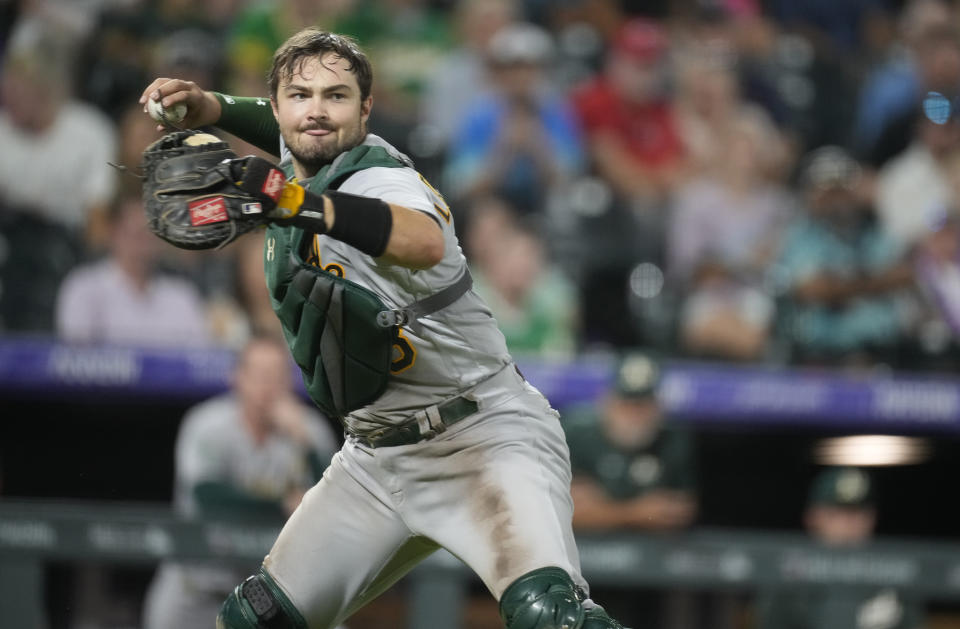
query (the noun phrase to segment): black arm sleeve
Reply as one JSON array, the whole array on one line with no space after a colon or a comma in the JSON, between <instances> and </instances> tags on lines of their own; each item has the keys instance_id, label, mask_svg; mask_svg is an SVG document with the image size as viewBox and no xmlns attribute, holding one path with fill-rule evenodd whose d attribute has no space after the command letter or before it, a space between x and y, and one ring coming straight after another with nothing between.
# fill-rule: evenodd
<instances>
[{"instance_id":1,"label":"black arm sleeve","mask_svg":"<svg viewBox=\"0 0 960 629\"><path fill-rule=\"evenodd\" d=\"M212 92L221 105L222 114L215 126L275 156L280 156L280 130L275 118L268 98L241 97L229 96L232 103L227 101L227 96L216 92Z\"/></svg>"}]
</instances>

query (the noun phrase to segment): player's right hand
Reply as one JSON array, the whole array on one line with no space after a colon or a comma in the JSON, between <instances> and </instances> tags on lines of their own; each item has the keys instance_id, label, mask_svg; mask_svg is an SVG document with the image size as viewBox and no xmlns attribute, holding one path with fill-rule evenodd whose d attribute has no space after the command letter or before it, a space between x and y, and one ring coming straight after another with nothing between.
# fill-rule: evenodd
<instances>
[{"instance_id":1,"label":"player's right hand","mask_svg":"<svg viewBox=\"0 0 960 629\"><path fill-rule=\"evenodd\" d=\"M204 90L192 81L188 81L161 77L154 80L142 93L139 102L143 105L145 112L147 100L160 100L165 108L170 109L180 102L187 105L187 113L183 121L179 122L177 126L187 129L195 128L215 124L220 118L222 111L220 103L212 93ZM164 130L163 125L158 125L158 131Z\"/></svg>"}]
</instances>

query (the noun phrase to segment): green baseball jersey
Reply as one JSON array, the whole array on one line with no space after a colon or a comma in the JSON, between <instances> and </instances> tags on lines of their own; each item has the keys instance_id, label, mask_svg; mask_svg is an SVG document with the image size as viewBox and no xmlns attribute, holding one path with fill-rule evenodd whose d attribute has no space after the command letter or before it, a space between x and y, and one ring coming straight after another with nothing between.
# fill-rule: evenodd
<instances>
[{"instance_id":1,"label":"green baseball jersey","mask_svg":"<svg viewBox=\"0 0 960 629\"><path fill-rule=\"evenodd\" d=\"M571 464L575 473L587 476L599 483L611 498L621 500L631 499L655 489L695 491L695 465L692 437L687 429L669 422L664 423L649 442L635 449L623 449L610 440L605 433L594 405L572 408L564 413L564 425L570 452Z\"/></svg>"}]
</instances>

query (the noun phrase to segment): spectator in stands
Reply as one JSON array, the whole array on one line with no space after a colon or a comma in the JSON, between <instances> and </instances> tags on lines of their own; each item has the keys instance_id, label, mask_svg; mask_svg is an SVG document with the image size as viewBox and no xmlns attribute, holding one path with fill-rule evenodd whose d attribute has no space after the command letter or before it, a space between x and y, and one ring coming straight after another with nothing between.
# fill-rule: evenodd
<instances>
[{"instance_id":1,"label":"spectator in stands","mask_svg":"<svg viewBox=\"0 0 960 629\"><path fill-rule=\"evenodd\" d=\"M952 17L950 6L942 0L909 0L901 11L896 24L897 35L890 44L880 65L867 74L860 89L855 121L854 145L861 156L874 166L879 166L891 156L885 154L890 148L878 153L878 143L885 129L895 122L911 115L924 95L924 84L934 79L930 70L925 71L930 77L921 76L921 70L925 67L932 69L930 62L922 63L936 47L926 41L929 34L942 32L945 27L950 28ZM891 149L898 153L902 147Z\"/></svg>"},{"instance_id":2,"label":"spectator in stands","mask_svg":"<svg viewBox=\"0 0 960 629\"><path fill-rule=\"evenodd\" d=\"M827 629L831 628L918 629L924 625L924 612L921 606L901 592L891 589L880 590L856 587L823 587L810 586L802 588L765 589L758 598L756 628L761 629ZM804 526L814 540L829 549L840 549L868 545L874 534L876 523L876 509L873 479L864 470L850 467L838 467L824 469L813 481L804 516Z\"/></svg>"},{"instance_id":3,"label":"spectator in stands","mask_svg":"<svg viewBox=\"0 0 960 629\"><path fill-rule=\"evenodd\" d=\"M293 394L293 373L285 345L275 337L254 337L239 354L233 376L231 391L192 408L184 418L176 440L174 499L175 510L185 518L243 520L280 524L295 510L306 490L318 481L339 443L325 420ZM142 624L145 629L210 629L224 598L252 567L208 563L164 562L158 570L146 597Z\"/></svg>"},{"instance_id":4,"label":"spectator in stands","mask_svg":"<svg viewBox=\"0 0 960 629\"><path fill-rule=\"evenodd\" d=\"M722 146L722 157L677 187L670 211L667 246L668 274L675 282L686 283L699 263L706 257L724 260L733 271L757 286L777 249L784 227L795 211L795 200L776 178L785 151L783 138L762 109L750 106L740 106L729 116L715 140L718 148Z\"/></svg>"},{"instance_id":5,"label":"spectator in stands","mask_svg":"<svg viewBox=\"0 0 960 629\"><path fill-rule=\"evenodd\" d=\"M621 24L611 38L601 73L576 87L571 96L583 130L592 173L598 180L589 182L590 197L596 208L576 217L576 232L585 243L603 243L603 246L585 246L577 259L581 302L583 306L584 335L588 344L621 347L654 342L640 331L649 327L638 325L628 300L629 277L638 263L664 264L667 202L685 169L685 155L671 91L670 41L660 23L644 18L633 18Z\"/></svg>"},{"instance_id":6,"label":"spectator in stands","mask_svg":"<svg viewBox=\"0 0 960 629\"><path fill-rule=\"evenodd\" d=\"M405 153L413 154L410 134L417 124L421 100L427 83L450 51L453 43L452 25L448 16L436 3L425 0L350 0L348 10L336 9L337 17L330 26L331 31L352 36L360 43L378 72L373 88L373 96L378 105L374 109L368 124L371 130Z\"/></svg>"},{"instance_id":7,"label":"spectator in stands","mask_svg":"<svg viewBox=\"0 0 960 629\"><path fill-rule=\"evenodd\" d=\"M210 335L203 302L195 286L181 279L156 274L155 259L161 242L148 230L141 197L132 195L119 196L111 212L109 256L99 261L75 268L65 279L57 297L56 312L57 334L68 342L128 344L146 346L165 346L199 347L210 344Z\"/></svg>"},{"instance_id":8,"label":"spectator in stands","mask_svg":"<svg viewBox=\"0 0 960 629\"><path fill-rule=\"evenodd\" d=\"M273 53L283 42L289 34L310 25L330 27L339 14L350 9L355 4L354 0L336 0L319 2L315 0L281 0L277 2L249 2L239 11L226 37L226 52L229 81L226 87L229 93L242 96L262 96L265 90L265 78L270 68Z\"/></svg>"},{"instance_id":9,"label":"spectator in stands","mask_svg":"<svg viewBox=\"0 0 960 629\"><path fill-rule=\"evenodd\" d=\"M715 174L722 166L726 156L724 138L728 128L735 124L744 107L731 53L727 51L704 48L688 50L677 59L677 86L676 109L678 127L688 158L688 166L694 174Z\"/></svg>"},{"instance_id":10,"label":"spectator in stands","mask_svg":"<svg viewBox=\"0 0 960 629\"><path fill-rule=\"evenodd\" d=\"M589 155L598 174L611 185L615 193L629 202L638 202L643 206L656 205L667 197L682 172L684 154L682 142L669 92L668 39L665 31L658 23L642 18L635 18L624 23L613 40L603 73L578 88L574 94L574 102L586 136Z\"/></svg>"},{"instance_id":11,"label":"spectator in stands","mask_svg":"<svg viewBox=\"0 0 960 629\"><path fill-rule=\"evenodd\" d=\"M640 531L658 533L682 530L694 521L698 511L696 468L693 437L687 430L668 420L657 398L661 369L660 363L645 352L629 352L617 365L613 385L604 397L595 404L565 409L562 416L573 468L572 496L574 503L574 528L579 531ZM696 606L684 593L675 592L664 595L655 591L640 591L632 589L604 593L605 605L633 627L693 627L689 620Z\"/></svg>"},{"instance_id":12,"label":"spectator in stands","mask_svg":"<svg viewBox=\"0 0 960 629\"><path fill-rule=\"evenodd\" d=\"M763 361L766 357L775 314L774 298L766 292L761 285L749 282L736 274L726 260L705 258L699 263L688 284L678 322L680 351L686 356L707 359L739 361Z\"/></svg>"},{"instance_id":13,"label":"spectator in stands","mask_svg":"<svg viewBox=\"0 0 960 629\"><path fill-rule=\"evenodd\" d=\"M459 124L473 103L486 95L491 88L491 81L487 68L487 54L491 38L501 29L513 21L516 13L515 3L510 0L458 0L455 5L454 14L457 47L445 55L426 82L420 104L420 123L427 126L435 141L443 148L452 140Z\"/></svg>"},{"instance_id":14,"label":"spectator in stands","mask_svg":"<svg viewBox=\"0 0 960 629\"><path fill-rule=\"evenodd\" d=\"M806 212L794 220L785 234L777 269L782 275L777 281L786 291L782 314L787 318L781 329L788 335L794 361L804 363L857 364L890 358L900 339L901 321L897 299L898 292L912 281L912 270L902 262L897 247L876 223L871 210L859 198L860 166L847 152L829 145L809 154L802 175L806 206Z\"/></svg>"},{"instance_id":15,"label":"spectator in stands","mask_svg":"<svg viewBox=\"0 0 960 629\"><path fill-rule=\"evenodd\" d=\"M719 122L717 114L725 113L719 106L731 101L722 97L731 95L728 80L732 76L736 82L731 94L763 108L779 127L786 129L792 126L794 103L788 103L785 95L788 91L781 84L785 78L793 79L803 68L792 59L783 60L777 50L782 35L777 25L768 17L764 16L758 3L737 0L733 2L705 2L692 9L688 20L671 30L674 51L671 56L677 67L678 105L682 108L691 103L684 103L694 91L698 108L707 105L710 109L698 113L708 113L714 122ZM703 90L697 83L704 80Z\"/></svg>"},{"instance_id":16,"label":"spectator in stands","mask_svg":"<svg viewBox=\"0 0 960 629\"><path fill-rule=\"evenodd\" d=\"M488 235L497 237L496 241L488 243L485 255L476 260L482 264L472 266L475 271L475 290L485 299L506 338L508 349L516 355L537 355L545 357L570 357L576 348L576 336L577 312L573 289L568 280L548 263L543 243L535 231L509 223L499 234L492 230Z\"/></svg>"},{"instance_id":17,"label":"spectator in stands","mask_svg":"<svg viewBox=\"0 0 960 629\"><path fill-rule=\"evenodd\" d=\"M163 76L176 77L182 80L193 81L207 89L217 89L221 87L223 63L221 56L220 43L207 32L198 28L183 28L166 34L156 42L153 48L148 72L150 76Z\"/></svg>"},{"instance_id":18,"label":"spectator in stands","mask_svg":"<svg viewBox=\"0 0 960 629\"><path fill-rule=\"evenodd\" d=\"M522 214L539 214L544 211L549 191L570 178L581 167L582 157L579 131L572 111L565 100L556 94L549 82L547 70L554 48L550 35L539 27L524 22L505 26L490 39L487 51L488 67L494 91L468 109L456 132L449 151L449 159L445 175L446 188L455 196L461 198L494 194L504 197Z\"/></svg>"},{"instance_id":19,"label":"spectator in stands","mask_svg":"<svg viewBox=\"0 0 960 629\"><path fill-rule=\"evenodd\" d=\"M463 208L467 211L462 216L463 220L458 226L463 230L464 236L461 240L468 262L479 269L487 268L493 264L503 240L517 228L519 218L515 209L502 198L494 196L486 196L474 199Z\"/></svg>"},{"instance_id":20,"label":"spectator in stands","mask_svg":"<svg viewBox=\"0 0 960 629\"><path fill-rule=\"evenodd\" d=\"M105 210L114 191L115 173L108 163L114 159L117 138L113 124L96 109L73 99L70 62L74 51L64 43L65 38L53 26L34 18L18 22L11 37L0 79L0 147L0 233L8 251L1 263L0 280L4 289L0 293L0 326L10 330L51 332L56 288L66 271L77 262L87 231L104 219Z\"/></svg>"},{"instance_id":21,"label":"spectator in stands","mask_svg":"<svg viewBox=\"0 0 960 629\"><path fill-rule=\"evenodd\" d=\"M667 245L669 282L666 288L680 301L682 314L677 322L681 349L691 356L736 360L758 360L764 356L774 313L774 303L766 288L766 274L788 220L792 217L795 203L790 194L775 180L785 151L783 138L762 109L735 102L722 124L714 128L716 148L722 147L722 158L700 165L703 169L677 188L671 207Z\"/></svg>"},{"instance_id":22,"label":"spectator in stands","mask_svg":"<svg viewBox=\"0 0 960 629\"><path fill-rule=\"evenodd\" d=\"M953 202L948 164L951 156L960 150L960 119L953 115L943 124L937 124L918 111L914 111L916 127L914 139L906 150L887 162L877 175L876 184L876 209L883 229L902 251L909 251L927 231L929 216L944 206ZM958 71L960 71L960 45L957 49Z\"/></svg>"}]
</instances>

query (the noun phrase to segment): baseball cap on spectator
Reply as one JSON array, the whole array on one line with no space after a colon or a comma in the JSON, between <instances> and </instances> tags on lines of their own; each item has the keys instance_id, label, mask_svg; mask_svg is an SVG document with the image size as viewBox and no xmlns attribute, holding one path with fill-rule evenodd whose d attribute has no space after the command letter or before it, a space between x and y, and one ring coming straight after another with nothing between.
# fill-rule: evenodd
<instances>
[{"instance_id":1,"label":"baseball cap on spectator","mask_svg":"<svg viewBox=\"0 0 960 629\"><path fill-rule=\"evenodd\" d=\"M853 188L857 183L861 175L861 168L858 162L846 151L840 147L831 145L821 147L809 153L804 160L805 165L802 170L801 182L804 187L810 189L845 188Z\"/></svg>"},{"instance_id":2,"label":"baseball cap on spectator","mask_svg":"<svg viewBox=\"0 0 960 629\"><path fill-rule=\"evenodd\" d=\"M811 486L809 500L810 506L833 506L855 508L868 508L874 505L874 492L872 480L869 474L861 469L853 467L837 467L826 469L816 476Z\"/></svg>"},{"instance_id":3,"label":"baseball cap on spectator","mask_svg":"<svg viewBox=\"0 0 960 629\"><path fill-rule=\"evenodd\" d=\"M515 23L503 27L496 32L488 44L488 57L492 63L499 65L521 64L542 65L547 63L553 55L554 45L551 37L547 31L535 25L527 23Z\"/></svg>"},{"instance_id":4,"label":"baseball cap on spectator","mask_svg":"<svg viewBox=\"0 0 960 629\"><path fill-rule=\"evenodd\" d=\"M220 62L220 50L215 39L203 30L194 28L185 28L172 32L158 41L155 50L154 61L158 69L162 69L174 72L186 70L195 70L205 72L214 72Z\"/></svg>"},{"instance_id":5,"label":"baseball cap on spectator","mask_svg":"<svg viewBox=\"0 0 960 629\"><path fill-rule=\"evenodd\" d=\"M648 354L636 352L632 352L623 356L618 363L615 376L614 389L619 396L627 398L646 398L654 395L660 382L661 370L658 361Z\"/></svg>"},{"instance_id":6,"label":"baseball cap on spectator","mask_svg":"<svg viewBox=\"0 0 960 629\"><path fill-rule=\"evenodd\" d=\"M617 31L612 42L612 48L615 53L641 61L651 62L659 59L666 51L668 44L667 36L663 28L653 20L642 18L634 18L625 22Z\"/></svg>"}]
</instances>

